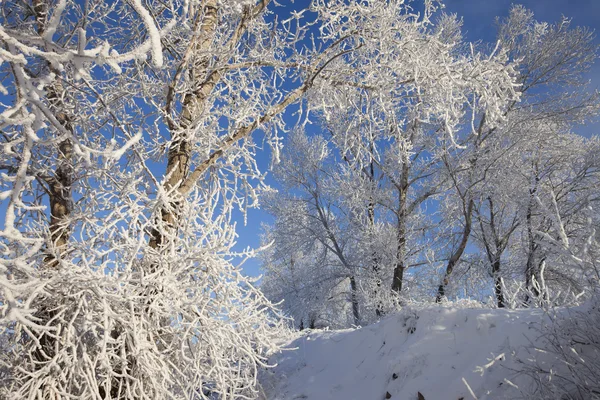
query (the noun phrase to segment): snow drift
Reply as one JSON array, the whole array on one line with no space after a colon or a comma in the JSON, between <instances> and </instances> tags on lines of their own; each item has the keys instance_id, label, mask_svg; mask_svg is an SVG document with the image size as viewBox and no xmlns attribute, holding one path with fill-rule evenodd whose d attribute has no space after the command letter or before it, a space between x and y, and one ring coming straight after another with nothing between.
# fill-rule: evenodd
<instances>
[{"instance_id":1,"label":"snow drift","mask_svg":"<svg viewBox=\"0 0 600 400\"><path fill-rule=\"evenodd\" d=\"M542 309L505 310L499 309L469 309L450 306L436 306L422 309L405 309L401 314L390 316L373 325L357 329L334 331L305 331L290 342L289 346L296 349L279 354L270 360L278 366L264 372L261 381L266 400L306 399L313 400L335 399L377 400L386 398L408 400L512 399L525 397L530 384L528 376L518 372L521 361L530 358L533 345L541 340L540 325L549 319Z\"/></svg>"}]
</instances>

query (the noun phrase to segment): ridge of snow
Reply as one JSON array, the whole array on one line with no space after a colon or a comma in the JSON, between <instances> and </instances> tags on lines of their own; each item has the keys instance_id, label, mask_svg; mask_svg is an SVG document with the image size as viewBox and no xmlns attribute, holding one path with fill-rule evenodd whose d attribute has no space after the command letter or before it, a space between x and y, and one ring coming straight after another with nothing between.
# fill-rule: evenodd
<instances>
[{"instance_id":1,"label":"ridge of snow","mask_svg":"<svg viewBox=\"0 0 600 400\"><path fill-rule=\"evenodd\" d=\"M288 346L296 350L283 351L270 360L278 365L262 373L261 384L267 400L305 399L310 400L372 400L385 399L388 392L391 399L416 400L420 392L425 400L512 399L522 396L522 392L514 386L527 386L527 378L515 372L519 359L524 359L539 336L540 324L549 319L542 309L505 310L501 309L468 309L449 306L435 306L422 309L409 308L398 314L390 316L375 324L361 328L336 331L314 330L300 333Z\"/></svg>"}]
</instances>

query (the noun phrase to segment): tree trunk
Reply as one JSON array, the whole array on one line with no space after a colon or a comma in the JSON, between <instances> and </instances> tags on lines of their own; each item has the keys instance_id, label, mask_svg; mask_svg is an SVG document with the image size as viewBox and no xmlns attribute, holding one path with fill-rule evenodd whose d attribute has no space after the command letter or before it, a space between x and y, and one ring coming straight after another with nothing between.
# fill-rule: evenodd
<instances>
[{"instance_id":1,"label":"tree trunk","mask_svg":"<svg viewBox=\"0 0 600 400\"><path fill-rule=\"evenodd\" d=\"M195 25L196 36L190 44L183 58L182 63L190 62L189 73L189 78L192 82L193 90L184 95L180 115L169 120L169 128L172 142L168 150L164 189L169 195L160 209L155 225L151 231L148 243L149 247L155 250L160 254L170 248L169 241L176 239L182 203L184 199L185 193L180 193L180 188L190 173L193 137L198 126L197 122L205 112L207 99L221 77L215 72L209 72L209 58L207 57L218 22L218 15L217 0L205 0L201 11L197 11ZM169 89L166 108L168 113L172 111L178 76L177 74ZM158 260L147 263L148 274L158 272L159 266ZM159 289L155 288L143 294L146 298L151 299ZM114 382L110 392L112 398L118 389L119 382ZM128 358L127 369L132 369L134 360ZM151 312L147 306L138 312L143 313ZM118 337L123 333L118 330L112 333ZM150 303L149 299L146 304Z\"/></svg>"},{"instance_id":2,"label":"tree trunk","mask_svg":"<svg viewBox=\"0 0 600 400\"><path fill-rule=\"evenodd\" d=\"M47 254L44 260L45 267L54 269L58 268L59 261L66 250L66 246L70 236L69 216L71 215L72 199L71 187L73 182L73 146L69 138L59 142L55 173L53 177L47 178L50 208L50 239L47 245ZM49 109L53 112L56 119L65 130L73 134L74 130L71 117L68 113L67 106L63 101L64 88L59 77L63 74L49 63L47 66L57 78L47 87L47 96ZM46 29L48 10L48 0L35 0L33 4L39 36L43 36Z\"/></svg>"},{"instance_id":3,"label":"tree trunk","mask_svg":"<svg viewBox=\"0 0 600 400\"><path fill-rule=\"evenodd\" d=\"M494 280L494 288L497 301L497 308L505 308L505 302L503 294L502 281L500 274L500 256L497 254L496 259L492 265L492 269Z\"/></svg>"},{"instance_id":4,"label":"tree trunk","mask_svg":"<svg viewBox=\"0 0 600 400\"><path fill-rule=\"evenodd\" d=\"M46 254L43 261L43 269L56 270L60 267L60 262L67 251L67 244L71 234L70 225L70 218L73 204L71 188L73 181L73 148L71 140L67 138L58 144L56 166L53 176L45 179L48 189L50 209L49 237L47 243ZM47 88L48 106L61 126L68 132L73 133L72 120L63 101L64 88L59 77L63 74L48 63L48 67L57 78ZM59 331L52 335L41 332L38 338L38 345L33 354L36 369L41 369L54 358ZM37 310L35 316L39 319L37 323L41 326L52 326L57 313L52 300L41 296L38 300ZM46 28L49 4L47 0L34 0L33 5L39 35L42 37ZM42 389L43 396L49 395Z\"/></svg>"},{"instance_id":5,"label":"tree trunk","mask_svg":"<svg viewBox=\"0 0 600 400\"><path fill-rule=\"evenodd\" d=\"M65 140L59 144L58 155L58 166L55 172L54 177L50 179L49 186L49 200L51 213L49 230L50 232L50 242L48 245L48 253L45 259L45 264L46 268L58 269L59 261L66 251L66 246L70 236L70 223L69 218L71 214L72 200L71 188L73 177L73 169L72 164L73 148L70 140ZM69 123L65 122L64 126L70 130L71 128ZM59 119L60 123L64 122Z\"/></svg>"},{"instance_id":6,"label":"tree trunk","mask_svg":"<svg viewBox=\"0 0 600 400\"><path fill-rule=\"evenodd\" d=\"M533 278L536 274L536 268L535 259L538 245L535 242L535 236L533 226L533 211L535 204L535 198L539 181L539 178L536 173L533 185L529 192L530 194L526 215L526 219L528 240L528 249L525 273L525 287L532 293L535 298L541 295L533 283ZM526 294L524 305L528 306L531 300L529 294Z\"/></svg>"},{"instance_id":7,"label":"tree trunk","mask_svg":"<svg viewBox=\"0 0 600 400\"><path fill-rule=\"evenodd\" d=\"M217 14L217 0L208 0L204 2L203 12L198 12L196 23L198 36L188 49L192 64L189 78L194 79L195 91L185 94L178 124L170 123L172 143L168 151L167 164L165 175L167 179L164 185L166 191L171 193L171 198L161 209L160 214L161 222L158 227L153 229L149 242L150 248L159 249L166 245L165 236L175 234L180 204L182 195L177 190L185 180L189 173L192 153L192 138L195 134L196 122L205 111L207 99L218 81L218 77L215 73L209 74L208 69L209 60L204 54L208 53L218 23ZM157 265L152 265L151 270L155 269ZM167 108L172 107L168 103ZM173 87L177 84L173 82Z\"/></svg>"},{"instance_id":8,"label":"tree trunk","mask_svg":"<svg viewBox=\"0 0 600 400\"><path fill-rule=\"evenodd\" d=\"M408 157L404 156L403 158L402 173L400 183L398 189L398 207L396 215L397 215L397 244L396 265L393 272L392 289L395 293L400 294L403 286L403 278L406 266L405 264L406 246L407 193L408 189L408 178L409 172Z\"/></svg>"},{"instance_id":9,"label":"tree trunk","mask_svg":"<svg viewBox=\"0 0 600 400\"><path fill-rule=\"evenodd\" d=\"M375 287L373 291L373 297L375 301L375 312L377 317L381 317L383 314L383 305L379 297L382 284L380 265L380 260L377 251L373 251L371 258L371 267L375 280ZM369 227L371 230L371 234L374 234L375 222L375 200L371 195L367 208L367 215L369 223ZM375 181L375 175L374 162L370 161L368 176L372 186L373 184L372 190L374 189ZM371 142L371 152L373 152L373 145ZM372 235L372 240L375 238Z\"/></svg>"},{"instance_id":10,"label":"tree trunk","mask_svg":"<svg viewBox=\"0 0 600 400\"><path fill-rule=\"evenodd\" d=\"M400 192L400 209L397 218L397 246L396 265L393 272L392 290L397 294L401 294L403 283L403 276L405 271L406 237L406 218L405 214L406 206L406 196L405 192Z\"/></svg>"},{"instance_id":11,"label":"tree trunk","mask_svg":"<svg viewBox=\"0 0 600 400\"><path fill-rule=\"evenodd\" d=\"M358 326L360 323L359 307L358 303L357 294L357 287L354 275L349 278L350 279L351 293L351 300L354 325Z\"/></svg>"},{"instance_id":12,"label":"tree trunk","mask_svg":"<svg viewBox=\"0 0 600 400\"><path fill-rule=\"evenodd\" d=\"M449 283L450 278L454 268L460 259L466 247L471 232L472 224L472 212L474 204L474 200L470 199L466 208L464 211L465 222L462 235L461 241L458 248L456 250L451 256L447 265L445 275L442 282L439 286L436 298L436 302L441 302L446 293L446 288Z\"/></svg>"},{"instance_id":13,"label":"tree trunk","mask_svg":"<svg viewBox=\"0 0 600 400\"><path fill-rule=\"evenodd\" d=\"M67 250L67 245L70 235L70 220L72 200L71 194L72 174L72 145L69 140L65 140L59 144L58 159L58 166L53 177L49 180L50 225L49 226L50 236L43 268L47 269L56 270L60 267L60 262ZM36 369L42 369L56 356L57 337L61 335L61 332L48 333L42 332L38 337L39 344L33 353ZM38 324L42 326L50 326L59 327L54 320L57 316L57 312L54 299L41 296L38 300L37 310L35 316L39 319ZM70 124L58 119L61 123L65 122L65 127L70 128Z\"/></svg>"},{"instance_id":14,"label":"tree trunk","mask_svg":"<svg viewBox=\"0 0 600 400\"><path fill-rule=\"evenodd\" d=\"M501 270L501 257L507 245L511 235L518 225L516 217L513 220L511 228L502 236L498 230L495 220L495 214L494 203L491 197L487 198L489 206L489 227L492 233L493 238L488 238L481 215L478 216L482 237L486 252L487 257L492 269L492 275L494 283L494 291L497 301L497 308L505 308L505 303L503 293L502 281L500 272Z\"/></svg>"}]
</instances>

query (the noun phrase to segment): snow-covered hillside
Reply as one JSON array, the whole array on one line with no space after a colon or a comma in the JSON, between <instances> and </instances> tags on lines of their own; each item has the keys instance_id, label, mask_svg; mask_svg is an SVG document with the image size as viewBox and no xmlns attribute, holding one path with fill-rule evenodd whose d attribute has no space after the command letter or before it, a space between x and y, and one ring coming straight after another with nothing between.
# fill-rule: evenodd
<instances>
[{"instance_id":1,"label":"snow-covered hillside","mask_svg":"<svg viewBox=\"0 0 600 400\"><path fill-rule=\"evenodd\" d=\"M508 310L472 309L437 306L418 310L409 309L398 315L390 316L376 324L358 329L337 331L309 331L296 338L289 346L298 349L277 355L271 361L278 365L262 375L261 384L268 400L308 399L313 400L337 399L342 400L376 400L389 398L405 400L514 399L523 397L530 385L525 376L514 371L519 359L527 358L532 345L540 336L539 326L549 318L539 309Z\"/></svg>"}]
</instances>

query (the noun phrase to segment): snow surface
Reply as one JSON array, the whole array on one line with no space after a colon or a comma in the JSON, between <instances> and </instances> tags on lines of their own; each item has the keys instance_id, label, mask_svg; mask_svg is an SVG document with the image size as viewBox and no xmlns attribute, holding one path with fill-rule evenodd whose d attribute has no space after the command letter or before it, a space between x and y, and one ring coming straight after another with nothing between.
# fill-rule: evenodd
<instances>
[{"instance_id":1,"label":"snow surface","mask_svg":"<svg viewBox=\"0 0 600 400\"><path fill-rule=\"evenodd\" d=\"M373 325L357 329L336 331L316 330L301 333L288 346L298 349L282 352L270 360L278 366L263 373L261 377L262 388L267 400L307 399L311 400L342 399L372 400L385 399L388 392L392 399L417 400L419 391L426 400L508 399L523 398L523 386L528 386L526 377L514 372L519 359L524 359L540 334L540 323L548 319L541 309L510 310L488 309L468 309L449 306L435 306L422 309L408 309L397 315L390 316ZM521 386L518 390L511 385Z\"/></svg>"}]
</instances>

